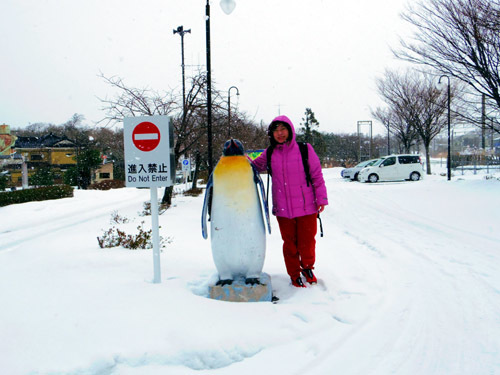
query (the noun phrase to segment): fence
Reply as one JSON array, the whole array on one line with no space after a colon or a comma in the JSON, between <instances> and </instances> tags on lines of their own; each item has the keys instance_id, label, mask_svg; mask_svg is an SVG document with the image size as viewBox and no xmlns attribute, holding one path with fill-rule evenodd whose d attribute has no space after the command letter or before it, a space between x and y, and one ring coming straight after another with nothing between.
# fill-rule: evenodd
<instances>
[{"instance_id":1,"label":"fence","mask_svg":"<svg viewBox=\"0 0 500 375\"><path fill-rule=\"evenodd\" d=\"M467 172L471 172L476 175L478 172L487 173L492 173L500 171L500 157L493 155L469 154L471 155L453 155L451 159L451 165L453 170L462 174L463 175Z\"/></svg>"}]
</instances>

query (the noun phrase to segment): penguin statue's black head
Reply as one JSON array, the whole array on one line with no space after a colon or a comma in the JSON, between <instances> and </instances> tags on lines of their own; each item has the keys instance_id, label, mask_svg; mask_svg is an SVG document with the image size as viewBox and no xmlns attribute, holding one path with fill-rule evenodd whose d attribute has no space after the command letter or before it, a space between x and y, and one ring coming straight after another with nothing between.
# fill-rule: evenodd
<instances>
[{"instance_id":1,"label":"penguin statue's black head","mask_svg":"<svg viewBox=\"0 0 500 375\"><path fill-rule=\"evenodd\" d=\"M227 141L224 143L223 154L225 156L229 156L244 155L244 148L242 144L239 140L231 139Z\"/></svg>"}]
</instances>

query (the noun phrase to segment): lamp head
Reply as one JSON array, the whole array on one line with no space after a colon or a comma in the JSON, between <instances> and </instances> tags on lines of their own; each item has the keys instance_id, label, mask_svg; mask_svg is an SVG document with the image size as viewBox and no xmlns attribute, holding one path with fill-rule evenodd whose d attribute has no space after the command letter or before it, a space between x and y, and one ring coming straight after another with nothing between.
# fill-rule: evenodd
<instances>
[{"instance_id":1,"label":"lamp head","mask_svg":"<svg viewBox=\"0 0 500 375\"><path fill-rule=\"evenodd\" d=\"M449 86L450 80L449 82L449 77L446 75L441 75L439 79L437 84L436 87L439 90L443 90L446 86L445 82L444 82L443 78L445 78L447 79L447 83Z\"/></svg>"},{"instance_id":2,"label":"lamp head","mask_svg":"<svg viewBox=\"0 0 500 375\"><path fill-rule=\"evenodd\" d=\"M239 89L235 86L231 86L228 90L228 95L230 95L230 90L232 89L236 89L237 93L235 94L239 95Z\"/></svg>"},{"instance_id":3,"label":"lamp head","mask_svg":"<svg viewBox=\"0 0 500 375\"><path fill-rule=\"evenodd\" d=\"M236 4L234 0L221 0L220 3L220 5L223 11L228 15L232 13L235 8Z\"/></svg>"}]
</instances>

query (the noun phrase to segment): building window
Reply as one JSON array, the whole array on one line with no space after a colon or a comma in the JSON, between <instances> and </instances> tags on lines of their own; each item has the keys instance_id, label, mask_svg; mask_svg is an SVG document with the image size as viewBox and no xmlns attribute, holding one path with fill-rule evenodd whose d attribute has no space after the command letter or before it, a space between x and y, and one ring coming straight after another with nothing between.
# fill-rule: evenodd
<instances>
[{"instance_id":1,"label":"building window","mask_svg":"<svg viewBox=\"0 0 500 375\"><path fill-rule=\"evenodd\" d=\"M99 173L99 179L110 179L110 173Z\"/></svg>"},{"instance_id":2,"label":"building window","mask_svg":"<svg viewBox=\"0 0 500 375\"><path fill-rule=\"evenodd\" d=\"M43 155L39 154L32 154L31 157L31 161L38 161L43 160Z\"/></svg>"}]
</instances>

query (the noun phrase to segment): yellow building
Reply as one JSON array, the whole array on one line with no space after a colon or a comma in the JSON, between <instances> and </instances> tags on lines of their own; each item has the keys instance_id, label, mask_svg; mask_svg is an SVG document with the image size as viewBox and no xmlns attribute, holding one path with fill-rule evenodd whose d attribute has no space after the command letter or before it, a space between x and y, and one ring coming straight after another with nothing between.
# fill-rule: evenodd
<instances>
[{"instance_id":1,"label":"yellow building","mask_svg":"<svg viewBox=\"0 0 500 375\"><path fill-rule=\"evenodd\" d=\"M92 177L92 183L98 183L107 180L112 180L113 178L113 163L107 163L100 165L100 166L95 172Z\"/></svg>"},{"instance_id":2,"label":"yellow building","mask_svg":"<svg viewBox=\"0 0 500 375\"><path fill-rule=\"evenodd\" d=\"M16 153L20 154L24 157L26 162L35 164L41 164L64 167L68 167L76 164L76 158L77 147L74 142L66 138L59 137L50 133L51 134L40 137L18 137L13 147Z\"/></svg>"},{"instance_id":3,"label":"yellow building","mask_svg":"<svg viewBox=\"0 0 500 375\"><path fill-rule=\"evenodd\" d=\"M15 186L22 186L22 164L26 162L28 179L35 173L36 169L41 167L50 166L55 175L55 183L62 183L62 179L64 171L76 164L76 158L77 147L74 142L66 138L57 136L51 133L41 137L26 137L20 136L16 139L12 149L16 158L7 168L10 172L10 185Z\"/></svg>"},{"instance_id":4,"label":"yellow building","mask_svg":"<svg viewBox=\"0 0 500 375\"><path fill-rule=\"evenodd\" d=\"M29 178L33 176L38 168L45 167L50 167L54 175L55 183L62 183L64 174L69 168L77 164L76 158L78 151L78 147L74 142L67 138L57 136L51 133L40 137L25 137L21 136L17 137L10 135L10 130L8 126L4 125L0 127L1 140L0 145L5 145L4 149L8 150L8 154L0 155L0 172L4 171L8 171L8 186L14 187L29 186ZM98 169L93 172L91 183L95 183L113 179L113 163L106 163L106 157L103 155L103 163ZM25 180L23 185L23 168Z\"/></svg>"},{"instance_id":5,"label":"yellow building","mask_svg":"<svg viewBox=\"0 0 500 375\"><path fill-rule=\"evenodd\" d=\"M55 183L63 183L63 176L67 169L77 164L76 158L78 151L77 145L72 141L65 137L60 137L51 133L40 137L26 137L20 136L16 138L11 148L11 154L7 156L0 156L0 169L9 170L9 186L13 186L18 187L22 186L23 172L23 165L28 178L29 185L29 178L35 173L38 168L45 167L50 167L55 176ZM103 163L93 174L92 183L110 179L113 179L113 163ZM107 159L103 157L103 162Z\"/></svg>"}]
</instances>

